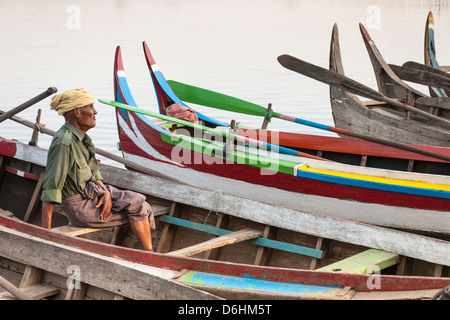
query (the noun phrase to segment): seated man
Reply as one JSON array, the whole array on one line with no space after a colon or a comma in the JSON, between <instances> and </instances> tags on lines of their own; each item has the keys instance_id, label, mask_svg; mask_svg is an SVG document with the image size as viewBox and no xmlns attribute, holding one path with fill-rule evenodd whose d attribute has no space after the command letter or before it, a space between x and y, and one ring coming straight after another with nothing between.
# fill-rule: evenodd
<instances>
[{"instance_id":1,"label":"seated man","mask_svg":"<svg viewBox=\"0 0 450 320\"><path fill-rule=\"evenodd\" d=\"M53 97L51 104L51 109L56 111L65 118L65 123L56 133L51 143L47 158L47 166L44 178L41 200L43 201L42 212L42 226L51 230L51 221L53 209L55 203L61 204L69 222L75 226L84 227L108 227L129 224L145 250L153 251L150 230L155 228L153 213L144 196L136 192L119 190L112 186L104 185L99 170L99 161L95 157L95 147L86 132L96 126L94 99L90 93L82 89L73 89Z\"/></svg>"}]
</instances>

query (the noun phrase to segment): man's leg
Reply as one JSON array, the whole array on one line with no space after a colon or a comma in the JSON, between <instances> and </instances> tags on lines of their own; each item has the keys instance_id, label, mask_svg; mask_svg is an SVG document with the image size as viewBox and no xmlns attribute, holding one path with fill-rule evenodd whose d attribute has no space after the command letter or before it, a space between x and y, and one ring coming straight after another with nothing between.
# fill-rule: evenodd
<instances>
[{"instance_id":1,"label":"man's leg","mask_svg":"<svg viewBox=\"0 0 450 320\"><path fill-rule=\"evenodd\" d=\"M142 246L144 250L151 251L153 251L152 241L151 237L151 233L150 229L149 220L147 219L140 221L135 221L131 219L130 220L130 225L134 234L136 235Z\"/></svg>"}]
</instances>

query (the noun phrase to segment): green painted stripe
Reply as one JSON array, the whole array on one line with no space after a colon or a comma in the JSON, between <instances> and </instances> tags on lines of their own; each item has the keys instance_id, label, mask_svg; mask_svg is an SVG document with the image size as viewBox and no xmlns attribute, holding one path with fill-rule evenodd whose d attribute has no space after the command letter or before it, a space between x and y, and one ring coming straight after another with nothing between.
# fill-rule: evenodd
<instances>
[{"instance_id":1,"label":"green painted stripe","mask_svg":"<svg viewBox=\"0 0 450 320\"><path fill-rule=\"evenodd\" d=\"M233 163L249 165L263 169L286 174L293 175L293 168L300 163L280 159L265 157L265 153L270 151L259 149L258 154L240 151L235 151L223 156L222 152L218 153L217 150L223 150L224 144L215 144L211 141L198 139L194 137L183 135L170 135L161 134L161 139L165 142L181 148L200 153L217 159L214 163L235 164ZM179 153L180 160L187 161L187 164L198 163L199 159L184 158L181 149ZM275 155L281 155L277 153L272 153ZM251 148L249 145L245 148Z\"/></svg>"}]
</instances>

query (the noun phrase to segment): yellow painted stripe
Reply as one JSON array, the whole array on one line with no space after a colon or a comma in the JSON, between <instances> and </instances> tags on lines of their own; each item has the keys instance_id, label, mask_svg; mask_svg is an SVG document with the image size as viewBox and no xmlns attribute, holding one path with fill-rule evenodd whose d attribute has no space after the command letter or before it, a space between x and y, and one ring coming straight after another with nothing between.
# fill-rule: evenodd
<instances>
[{"instance_id":1,"label":"yellow painted stripe","mask_svg":"<svg viewBox=\"0 0 450 320\"><path fill-rule=\"evenodd\" d=\"M445 191L450 191L450 185L434 184L430 183L421 181L413 181L380 177L371 176L356 174L340 172L322 169L317 169L309 167L305 165L298 168L299 171L302 171L320 174L333 176L352 179L356 180L373 182L394 185L410 187L426 189Z\"/></svg>"}]
</instances>

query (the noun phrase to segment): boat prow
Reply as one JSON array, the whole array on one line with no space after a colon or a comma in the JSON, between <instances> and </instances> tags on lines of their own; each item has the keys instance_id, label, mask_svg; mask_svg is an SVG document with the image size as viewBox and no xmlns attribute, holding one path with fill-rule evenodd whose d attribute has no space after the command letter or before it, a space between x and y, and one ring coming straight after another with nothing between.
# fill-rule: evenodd
<instances>
[{"instance_id":1,"label":"boat prow","mask_svg":"<svg viewBox=\"0 0 450 320\"><path fill-rule=\"evenodd\" d=\"M179 98L173 91L168 84L165 78L161 72L153 57L149 48L145 41L143 43L143 48L145 57L154 87L158 102L159 110L161 114L166 115L166 108L172 104L177 103L181 104L182 106L190 108L182 101ZM195 110L194 111L200 120L204 122L208 126L212 127L221 126L226 127L230 125L209 117L202 114Z\"/></svg>"},{"instance_id":2,"label":"boat prow","mask_svg":"<svg viewBox=\"0 0 450 320\"><path fill-rule=\"evenodd\" d=\"M406 114L404 110L385 102L377 101L363 101L353 94L336 87L330 87L330 101L333 117L336 127L363 134L408 144L450 147L450 134L445 125L441 126L435 121L411 114ZM376 79L381 90L388 94L400 97L402 93L409 94L410 99L419 96L395 75L379 53L369 35L364 33L366 42L376 73L382 75ZM338 29L336 24L333 30L330 53L330 70L343 75L344 71L340 50ZM440 116L448 117L445 109Z\"/></svg>"}]
</instances>

